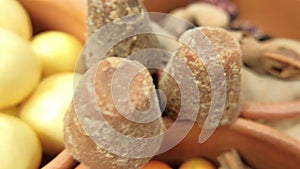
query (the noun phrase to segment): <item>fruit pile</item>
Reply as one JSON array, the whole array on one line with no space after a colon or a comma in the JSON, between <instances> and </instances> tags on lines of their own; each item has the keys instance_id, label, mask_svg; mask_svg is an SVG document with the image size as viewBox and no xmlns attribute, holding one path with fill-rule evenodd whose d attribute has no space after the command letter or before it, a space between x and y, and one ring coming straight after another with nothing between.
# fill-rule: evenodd
<instances>
[{"instance_id":1,"label":"fruit pile","mask_svg":"<svg viewBox=\"0 0 300 169\"><path fill-rule=\"evenodd\" d=\"M0 139L0 169L35 169L40 167L42 158L42 154L55 155L61 151L64 147L63 142L63 117L71 101L73 94L74 85L80 78L80 74L74 73L74 68L83 45L82 42L71 35L63 32L52 30L48 30L40 33L33 36L32 24L29 15L20 3L15 0L1 0L0 3Z\"/></svg>"},{"instance_id":2,"label":"fruit pile","mask_svg":"<svg viewBox=\"0 0 300 169\"><path fill-rule=\"evenodd\" d=\"M0 139L0 169L36 169L41 167L43 158L47 156L53 157L59 153L64 148L63 137L63 120L65 113L68 108L73 96L73 91L81 75L74 72L77 60L83 46L82 42L71 35L64 32L49 30L33 35L33 30L31 21L28 13L18 1L12 0L1 0L0 3ZM213 169L215 168L209 161L199 158L188 160L178 167L181 169ZM172 167L161 161L152 160L142 168L145 169L171 169Z\"/></svg>"},{"instance_id":3,"label":"fruit pile","mask_svg":"<svg viewBox=\"0 0 300 169\"><path fill-rule=\"evenodd\" d=\"M215 169L215 168L210 162L205 159L201 158L192 158L194 159L190 159L182 163L179 167L179 169ZM169 165L163 162L154 160L152 160L148 162L142 169L173 169Z\"/></svg>"},{"instance_id":4,"label":"fruit pile","mask_svg":"<svg viewBox=\"0 0 300 169\"><path fill-rule=\"evenodd\" d=\"M33 30L31 21L27 12L17 0L0 0L0 139L0 169L35 169L40 167L48 161L47 157L54 157L64 149L63 136L63 119L72 100L74 89L81 76L80 74L74 72L75 67L83 45L81 41L69 34L64 32L53 30L49 30L35 34ZM257 59L258 55L252 53L264 51L263 58L266 64L257 66L263 70L262 75L275 76L280 77L270 82L267 76L257 80L259 76L251 78L250 73L247 77L247 72L243 74L244 79L243 83L250 85L251 83L245 83L247 79L251 79L255 87L248 97L253 96L255 101L262 101L256 99L252 94L257 94L257 99L266 99L268 97L261 97L261 92L253 92L262 87L257 85L257 81L266 81L266 88L273 94L275 90L272 88L283 78L289 78L295 76L299 77L299 61L289 63L287 59L282 62L274 62L272 59L276 61L282 61L278 54L287 54L287 49L277 51L283 47L294 50L299 55L298 43L291 40L276 39L261 35L259 31L255 29L253 37L239 32L235 34L241 43L243 52L244 58ZM224 17L225 13L206 5L200 4L188 8L184 8L173 11L172 15L177 15L191 21L195 21L199 25L211 25L222 27L229 27L229 17ZM197 158L188 160L177 166L171 166L161 161L152 160L142 168L144 169L170 169L173 167L181 169L210 169L217 168L213 164L206 160L201 158ZM288 88L291 94L289 99L298 99L298 92L292 91L291 83L285 82L285 87L279 88ZM210 20L203 20L199 13L194 12L195 8L205 10L206 15L211 12L216 13L209 15ZM289 130L283 129L287 133L300 139L296 128L291 127ZM218 159L222 169L228 167L223 167L222 162L225 163L230 160L224 158L223 161ZM271 97L273 98L287 99L280 92L278 97ZM275 128L279 128L277 123L274 123ZM245 62L248 67L254 66ZM298 81L294 86L300 86ZM237 158L236 163L241 161ZM288 63L291 66L284 66ZM273 48L263 48L268 46ZM265 49L272 50L266 52ZM295 87L295 91L300 88ZM295 54L291 51L289 54ZM263 38L270 39L267 41ZM218 21L216 25L214 21Z\"/></svg>"}]
</instances>

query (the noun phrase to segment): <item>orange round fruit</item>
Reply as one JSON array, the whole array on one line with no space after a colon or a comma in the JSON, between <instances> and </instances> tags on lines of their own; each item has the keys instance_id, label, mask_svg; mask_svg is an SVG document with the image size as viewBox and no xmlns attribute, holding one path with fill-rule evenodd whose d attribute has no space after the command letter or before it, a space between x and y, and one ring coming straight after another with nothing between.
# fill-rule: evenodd
<instances>
[{"instance_id":1,"label":"orange round fruit","mask_svg":"<svg viewBox=\"0 0 300 169\"><path fill-rule=\"evenodd\" d=\"M149 161L142 169L172 169L169 165L161 161L153 160Z\"/></svg>"},{"instance_id":2,"label":"orange round fruit","mask_svg":"<svg viewBox=\"0 0 300 169\"><path fill-rule=\"evenodd\" d=\"M207 160L203 158L192 158L194 159L190 159L184 162L179 168L180 169L215 169L214 165Z\"/></svg>"}]
</instances>

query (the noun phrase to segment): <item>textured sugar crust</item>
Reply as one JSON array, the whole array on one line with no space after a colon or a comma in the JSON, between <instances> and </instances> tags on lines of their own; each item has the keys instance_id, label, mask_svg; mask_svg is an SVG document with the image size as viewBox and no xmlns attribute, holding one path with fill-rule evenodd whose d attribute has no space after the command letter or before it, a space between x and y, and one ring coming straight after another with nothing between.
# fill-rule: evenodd
<instances>
[{"instance_id":1,"label":"textured sugar crust","mask_svg":"<svg viewBox=\"0 0 300 169\"><path fill-rule=\"evenodd\" d=\"M151 32L150 22L145 9L141 1L139 0L89 0L88 7L87 27L88 37L90 37L100 29L104 27L107 24L115 24L114 30L106 30L110 32L104 33L113 38L121 34L125 36L134 34L139 31L146 32ZM125 58L134 53L143 49L150 48L155 48L159 47L159 42L156 36L150 33L136 35L123 39L118 39L117 41L118 43L107 52L105 58L112 57L120 57ZM92 56L86 55L83 60L88 63L85 64L88 70L90 63L95 63L92 58L96 58ZM135 14L139 14L138 16L130 19L119 19L123 17L137 15ZM91 55L97 55L96 53Z\"/></svg>"},{"instance_id":2,"label":"textured sugar crust","mask_svg":"<svg viewBox=\"0 0 300 169\"><path fill-rule=\"evenodd\" d=\"M141 68L143 66L136 62L120 58L109 58L102 61L95 70L91 69L90 74L87 73L86 79L91 80L95 78L87 76L92 76L96 73L95 81L90 82L95 86L95 91L97 102L97 106L102 110L98 113L102 115L112 128L128 137L134 137L145 138L161 134L164 130L164 126L161 118L147 123L138 123L130 121L120 114L114 105L111 92L111 82L114 72L124 63L131 67ZM70 153L74 156L74 158L88 166L92 169L100 168L113 169L122 169L126 168L135 169L139 169L150 160L150 157L142 158L134 158L124 157L108 152L102 147L96 144L88 135L83 128L75 111L74 100L73 103L66 115L65 120L64 134L66 147ZM149 99L153 99L155 108L159 112L158 100L156 96L152 97L151 93L155 90L151 77L147 69L145 68L136 75L132 80L129 87L129 99L137 110L141 111L149 109ZM148 151L155 147L134 147L129 143L114 137L114 142L112 146L120 147L120 152L123 149L131 149L134 151ZM87 87L79 88L79 89L85 99L92 100L88 94ZM92 111L91 107L87 107L85 111ZM111 135L99 135L99 137L108 137ZM93 125L93 123L85 123L82 125ZM100 128L101 131L105 131L107 128ZM157 148L159 148L160 144L156 144ZM131 113L140 113L135 111ZM91 119L87 119L89 122Z\"/></svg>"},{"instance_id":3,"label":"textured sugar crust","mask_svg":"<svg viewBox=\"0 0 300 169\"><path fill-rule=\"evenodd\" d=\"M208 37L211 42L214 49L216 51L224 69L226 80L226 88L227 86L225 109L220 122L220 125L224 125L230 123L236 119L239 114L240 98L240 81L241 77L240 73L241 69L241 51L238 42L227 32L221 28L207 27L196 28ZM197 122L202 126L208 115L209 109L211 105L211 88L210 79L204 64L193 52L189 47L182 45L177 51L175 57L177 57L185 63L190 69L200 92L200 108L198 113ZM174 119L177 118L181 105L180 96L180 90L171 76L166 73L172 74L174 66L172 60L168 64L163 75L159 84L159 88L165 92L167 100L166 114ZM195 43L199 40L196 36ZM187 114L190 112L182 112Z\"/></svg>"},{"instance_id":4,"label":"textured sugar crust","mask_svg":"<svg viewBox=\"0 0 300 169\"><path fill-rule=\"evenodd\" d=\"M102 148L97 146L90 137L86 135L85 131L81 128L75 113L71 108L70 111L66 114L65 119L64 138L65 136L65 145L67 149L72 155L78 161L82 162L91 169L103 168L110 169L122 169L127 168L138 169L142 166L146 164L151 158L142 158L138 159L132 158L124 158L108 152Z\"/></svg>"},{"instance_id":5,"label":"textured sugar crust","mask_svg":"<svg viewBox=\"0 0 300 169\"><path fill-rule=\"evenodd\" d=\"M142 2L141 4L139 0L88 0L88 16L87 21L88 36L90 36L97 31L106 24L111 22L117 19L125 16L132 15L139 13L144 12L144 8Z\"/></svg>"}]
</instances>

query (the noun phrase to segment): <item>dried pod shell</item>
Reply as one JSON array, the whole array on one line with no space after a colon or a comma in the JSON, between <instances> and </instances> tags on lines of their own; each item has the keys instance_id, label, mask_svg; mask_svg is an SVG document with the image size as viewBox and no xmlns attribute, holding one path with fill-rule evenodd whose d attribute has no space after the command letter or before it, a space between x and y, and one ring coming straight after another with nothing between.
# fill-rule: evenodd
<instances>
[{"instance_id":1,"label":"dried pod shell","mask_svg":"<svg viewBox=\"0 0 300 169\"><path fill-rule=\"evenodd\" d=\"M230 123L235 120L239 113L240 97L240 80L241 58L241 52L238 41L234 38L226 31L221 28L207 27L202 27L198 28L195 28L195 31L200 31L207 37L211 44L212 48L216 51L217 57L223 67L226 82L217 81L222 85L226 85L226 100L224 112L220 121L221 126L222 125ZM193 100L188 107L195 107L195 105L200 105L200 109L198 111L197 121L201 127L208 115L211 104L211 94L212 90L209 76L204 63L202 61L188 46L182 45L178 49L174 58L178 58L188 66L192 73L192 75L199 91L200 102L192 104ZM176 84L176 81L171 76L177 67L171 59L164 71L168 73L163 74L158 87L165 93L167 100L166 114L173 118L177 118L181 108L181 97L179 85L191 85L189 84ZM194 35L191 35L196 46L201 46L201 38ZM213 65L216 63L216 59L208 61ZM190 112L181 112L187 114ZM193 93L197 91L189 91Z\"/></svg>"},{"instance_id":2,"label":"dried pod shell","mask_svg":"<svg viewBox=\"0 0 300 169\"><path fill-rule=\"evenodd\" d=\"M217 7L208 3L198 2L197 3L193 3L188 6L184 8L179 8L174 10L170 12L170 14L176 17L183 19L187 21L185 25L184 22L178 25L180 27L175 29L184 30L186 30L192 25L188 23L192 23L198 26L215 26L220 27L227 28L229 24L229 19L230 21L228 14L220 8ZM172 17L170 20L172 21Z\"/></svg>"},{"instance_id":3,"label":"dried pod shell","mask_svg":"<svg viewBox=\"0 0 300 169\"><path fill-rule=\"evenodd\" d=\"M220 168L218 169L249 169L243 162L239 153L236 149L232 149L232 150L225 152L218 156L217 159L220 164Z\"/></svg>"},{"instance_id":4,"label":"dried pod shell","mask_svg":"<svg viewBox=\"0 0 300 169\"><path fill-rule=\"evenodd\" d=\"M237 41L241 42L241 41L245 36L245 35L243 31L239 31L227 30L230 35L234 37Z\"/></svg>"},{"instance_id":5,"label":"dried pod shell","mask_svg":"<svg viewBox=\"0 0 300 169\"><path fill-rule=\"evenodd\" d=\"M262 42L261 45L264 51L265 50L273 50L281 48L289 49L299 54L300 54L300 50L299 45L300 47L300 42L295 40L282 38L276 38L272 39L265 41Z\"/></svg>"},{"instance_id":6,"label":"dried pod shell","mask_svg":"<svg viewBox=\"0 0 300 169\"><path fill-rule=\"evenodd\" d=\"M288 49L281 48L273 51L267 51L262 54L262 63L265 70L267 72L274 76L284 79L293 79L300 78L300 55Z\"/></svg>"},{"instance_id":7,"label":"dried pod shell","mask_svg":"<svg viewBox=\"0 0 300 169\"><path fill-rule=\"evenodd\" d=\"M186 12L193 16L193 18L195 21L197 25L206 26L215 26L220 27L227 28L229 24L229 18L228 14L224 11L222 9L210 4L206 3L200 3L194 3L188 6L186 10L188 11Z\"/></svg>"},{"instance_id":8,"label":"dried pod shell","mask_svg":"<svg viewBox=\"0 0 300 169\"><path fill-rule=\"evenodd\" d=\"M255 71L262 74L269 74L279 78L286 79L291 79L300 78L300 42L294 40L288 39L277 38L262 42L259 42L252 37L246 37L241 40L241 45L243 56L243 62L249 67Z\"/></svg>"},{"instance_id":9,"label":"dried pod shell","mask_svg":"<svg viewBox=\"0 0 300 169\"><path fill-rule=\"evenodd\" d=\"M256 69L257 72L264 72L261 67L257 67L257 66L259 63L259 61L262 49L261 44L253 37L250 36L242 38L240 42L241 46L242 54L242 59L244 64L254 69Z\"/></svg>"},{"instance_id":10,"label":"dried pod shell","mask_svg":"<svg viewBox=\"0 0 300 169\"><path fill-rule=\"evenodd\" d=\"M263 48L262 52L261 57L262 66L266 72L274 76L284 79L291 79L300 78L300 42L294 40L288 39L284 39L276 38L278 39L273 39L269 41L262 43L262 48Z\"/></svg>"},{"instance_id":11,"label":"dried pod shell","mask_svg":"<svg viewBox=\"0 0 300 169\"><path fill-rule=\"evenodd\" d=\"M109 58L102 61L96 66L92 67L83 77L79 84L74 96L72 104L66 115L65 120L64 134L66 147L71 154L79 161L92 168L121 169L127 168L138 169L142 167L151 157L147 156L133 157L127 154L138 152L136 153L141 153L154 152L160 148L161 139L155 139L150 143L142 141L145 138L152 137L161 134L164 129L159 106L151 76L147 69L138 62L120 58ZM128 89L123 90L123 85L120 86L122 78L129 78L125 76L117 76L118 69L124 73L137 73L131 81ZM155 120L141 123L129 119L126 117L153 117L155 114ZM126 92L128 90L125 94L129 98L124 98L117 93L116 98L113 97L114 90ZM128 106L128 101L136 108L132 111L121 109ZM130 138L141 138L141 145L137 146ZM109 140L108 145L99 143L98 140ZM98 121L99 115L103 117L104 121ZM116 137L120 134L129 139L121 139L124 137ZM113 150L117 150L122 154L113 153ZM120 104L121 108L117 108L117 102ZM151 107L151 112L146 111ZM115 78L117 84L115 84L113 78ZM87 113L85 116L80 113ZM114 84L117 88L113 88ZM122 70L121 65L124 66Z\"/></svg>"},{"instance_id":12,"label":"dried pod shell","mask_svg":"<svg viewBox=\"0 0 300 169\"><path fill-rule=\"evenodd\" d=\"M260 74L255 72L250 69L244 67L242 70L242 96L243 100L258 102L276 102L291 101L295 100L300 99L300 81L289 81L272 77L265 74Z\"/></svg>"},{"instance_id":13,"label":"dried pod shell","mask_svg":"<svg viewBox=\"0 0 300 169\"><path fill-rule=\"evenodd\" d=\"M170 12L170 14L176 17L178 17L182 19L184 19L191 22L193 21L193 15L191 13L187 12L186 8L178 8Z\"/></svg>"}]
</instances>

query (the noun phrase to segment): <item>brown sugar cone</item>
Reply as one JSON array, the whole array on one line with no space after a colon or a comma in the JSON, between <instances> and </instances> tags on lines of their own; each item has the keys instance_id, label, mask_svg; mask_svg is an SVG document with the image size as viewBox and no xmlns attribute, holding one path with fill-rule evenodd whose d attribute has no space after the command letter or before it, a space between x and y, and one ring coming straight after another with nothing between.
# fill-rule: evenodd
<instances>
[{"instance_id":1,"label":"brown sugar cone","mask_svg":"<svg viewBox=\"0 0 300 169\"><path fill-rule=\"evenodd\" d=\"M95 47L91 47L96 49L97 45L99 39L105 44L109 41L114 41L118 42L107 52L104 58L113 57L119 57L126 58L131 54L138 51L148 48L154 48L158 47L159 42L155 35L148 32L152 32L149 17L145 10L144 6L140 0L89 0L88 3L87 31L88 37L92 37L95 38ZM91 65L101 60L97 57L98 53L87 52L84 57L85 66L87 70ZM100 30L103 31L96 35L94 34ZM97 52L104 52L102 48ZM110 28L106 27L110 24ZM103 41L107 37L107 41ZM116 38L121 36L123 38ZM137 32L143 32L140 34Z\"/></svg>"},{"instance_id":2,"label":"brown sugar cone","mask_svg":"<svg viewBox=\"0 0 300 169\"><path fill-rule=\"evenodd\" d=\"M191 42L188 47L185 43L179 47L174 57L170 61L166 67L159 83L159 87L165 94L167 99L166 112L167 116L171 117L174 119L178 118L183 119L192 119L194 120L190 113L194 107L201 106L197 110L197 116L196 120L200 126L203 126L213 101L218 101L218 98L212 101L212 86L215 85L216 87L221 86L225 87L225 92L223 93L226 97L224 111L221 106L215 107L223 113L220 118L213 114L209 120L212 123L216 123L222 125L230 123L237 118L239 113L240 97L240 86L241 52L238 41L234 38L226 31L221 28L209 27L200 27L185 33L183 36ZM213 76L216 76L215 84L211 84L212 77L209 76L207 68L202 59L197 56L192 49L195 47L201 47L203 44L203 37L197 36L200 34L204 35L210 42L210 46L217 56L215 59L209 57L206 62L212 66ZM175 60L178 60L182 62L190 69L193 79L192 83L181 82L178 84L174 78L175 76L182 77L189 73L183 73ZM200 100L194 100L184 101L188 99L181 100L182 92L186 92L190 94L197 92L199 92L199 96ZM196 84L198 88L194 91L188 88L184 91L180 90L179 86L191 86L191 84ZM215 71L219 68L215 66L222 66L224 72L220 74ZM207 46L202 46L205 50L209 50ZM207 52L208 56L213 55L212 52ZM226 77L221 81L223 74ZM217 60L221 64L217 65ZM216 94L221 96L221 92ZM179 113L184 114L179 117Z\"/></svg>"},{"instance_id":3,"label":"brown sugar cone","mask_svg":"<svg viewBox=\"0 0 300 169\"><path fill-rule=\"evenodd\" d=\"M143 5L140 0L88 0L88 6L87 27L87 32L89 37L100 29L105 25L118 19L125 16L138 14L139 13L145 12L145 9Z\"/></svg>"},{"instance_id":4,"label":"brown sugar cone","mask_svg":"<svg viewBox=\"0 0 300 169\"><path fill-rule=\"evenodd\" d=\"M65 145L68 150L78 161L82 162L91 169L101 168L110 169L122 169L126 168L135 169L139 169L151 159L159 149L162 138L158 136L163 132L164 126L161 118L161 114L154 86L150 74L146 68L137 62L121 58L107 58L86 72L76 90L72 105L66 114L64 131ZM131 83L127 86L122 83L129 78ZM128 102L135 108L133 110L129 109ZM157 137L149 141L146 138ZM131 80L129 76L135 74ZM125 99L123 96L129 96ZM117 92L124 92L124 94Z\"/></svg>"}]
</instances>

